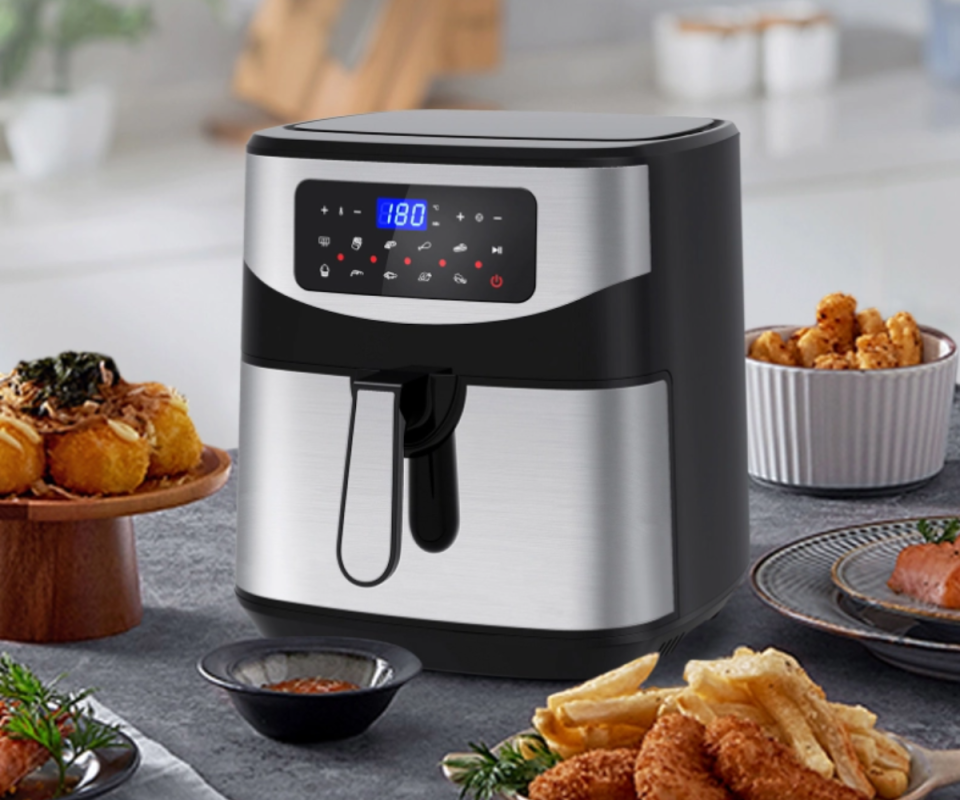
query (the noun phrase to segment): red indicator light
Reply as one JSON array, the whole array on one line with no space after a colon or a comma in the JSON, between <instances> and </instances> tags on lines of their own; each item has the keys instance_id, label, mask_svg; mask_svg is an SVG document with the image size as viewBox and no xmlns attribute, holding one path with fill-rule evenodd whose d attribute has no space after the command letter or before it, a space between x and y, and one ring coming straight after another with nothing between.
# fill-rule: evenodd
<instances>
[{"instance_id":1,"label":"red indicator light","mask_svg":"<svg viewBox=\"0 0 960 800\"><path fill-rule=\"evenodd\" d=\"M440 267L444 267L448 264L447 263L445 259L440 259L439 262L438 261Z\"/></svg>"},{"instance_id":2,"label":"red indicator light","mask_svg":"<svg viewBox=\"0 0 960 800\"><path fill-rule=\"evenodd\" d=\"M343 261L345 257L343 253L338 253L337 257L338 261Z\"/></svg>"},{"instance_id":3,"label":"red indicator light","mask_svg":"<svg viewBox=\"0 0 960 800\"><path fill-rule=\"evenodd\" d=\"M478 261L475 262L475 268L479 269L482 268L483 264L482 262L478 260Z\"/></svg>"},{"instance_id":4,"label":"red indicator light","mask_svg":"<svg viewBox=\"0 0 960 800\"><path fill-rule=\"evenodd\" d=\"M411 258L409 257L405 257L404 260L404 264L406 265L410 265L411 263Z\"/></svg>"},{"instance_id":5,"label":"red indicator light","mask_svg":"<svg viewBox=\"0 0 960 800\"><path fill-rule=\"evenodd\" d=\"M378 260L376 255L371 255L370 258L370 262L375 264L377 261Z\"/></svg>"},{"instance_id":6,"label":"red indicator light","mask_svg":"<svg viewBox=\"0 0 960 800\"><path fill-rule=\"evenodd\" d=\"M490 279L490 283L493 288L498 289L503 286L503 280L501 276L496 274Z\"/></svg>"}]
</instances>

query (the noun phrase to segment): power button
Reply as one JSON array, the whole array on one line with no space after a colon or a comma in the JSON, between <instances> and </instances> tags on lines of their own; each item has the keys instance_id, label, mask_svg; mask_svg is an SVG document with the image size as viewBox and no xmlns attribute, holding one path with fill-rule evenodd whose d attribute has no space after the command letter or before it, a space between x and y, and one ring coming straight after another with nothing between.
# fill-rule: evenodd
<instances>
[{"instance_id":1,"label":"power button","mask_svg":"<svg viewBox=\"0 0 960 800\"><path fill-rule=\"evenodd\" d=\"M499 274L495 274L490 278L490 283L493 288L498 289L503 286L503 278Z\"/></svg>"}]
</instances>

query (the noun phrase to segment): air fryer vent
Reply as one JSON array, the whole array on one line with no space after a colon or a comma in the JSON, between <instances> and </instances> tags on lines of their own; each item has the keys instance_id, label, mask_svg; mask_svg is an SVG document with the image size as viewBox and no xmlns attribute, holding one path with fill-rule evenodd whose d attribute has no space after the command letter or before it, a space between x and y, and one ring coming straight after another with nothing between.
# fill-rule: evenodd
<instances>
[{"instance_id":1,"label":"air fryer vent","mask_svg":"<svg viewBox=\"0 0 960 800\"><path fill-rule=\"evenodd\" d=\"M683 633L662 643L658 648L659 652L662 656L666 656L670 654L684 637Z\"/></svg>"}]
</instances>

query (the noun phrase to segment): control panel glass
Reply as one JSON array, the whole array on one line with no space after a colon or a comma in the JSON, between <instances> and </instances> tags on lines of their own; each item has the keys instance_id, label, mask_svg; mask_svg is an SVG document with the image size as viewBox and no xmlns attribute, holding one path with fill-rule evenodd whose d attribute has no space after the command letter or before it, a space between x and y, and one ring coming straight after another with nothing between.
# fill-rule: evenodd
<instances>
[{"instance_id":1,"label":"control panel glass","mask_svg":"<svg viewBox=\"0 0 960 800\"><path fill-rule=\"evenodd\" d=\"M525 189L377 184L308 180L298 186L295 201L295 278L302 288L313 291L448 300L522 303L533 294L536 284L537 203L532 193Z\"/></svg>"}]
</instances>

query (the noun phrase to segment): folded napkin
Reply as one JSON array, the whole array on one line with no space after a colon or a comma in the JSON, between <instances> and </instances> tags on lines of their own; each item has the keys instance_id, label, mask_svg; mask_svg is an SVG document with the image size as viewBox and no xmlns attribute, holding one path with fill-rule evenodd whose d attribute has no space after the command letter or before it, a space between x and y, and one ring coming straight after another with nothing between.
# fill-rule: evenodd
<instances>
[{"instance_id":1,"label":"folded napkin","mask_svg":"<svg viewBox=\"0 0 960 800\"><path fill-rule=\"evenodd\" d=\"M95 717L104 723L121 725L124 733L133 739L140 751L141 760L138 768L130 780L109 794L110 800L225 800L224 796L219 793L203 780L197 772L185 762L172 755L165 747L146 737L131 725L91 697L89 701L93 708Z\"/></svg>"}]
</instances>

